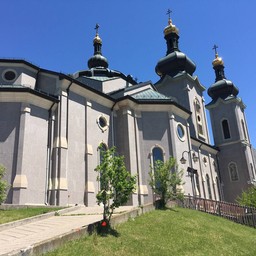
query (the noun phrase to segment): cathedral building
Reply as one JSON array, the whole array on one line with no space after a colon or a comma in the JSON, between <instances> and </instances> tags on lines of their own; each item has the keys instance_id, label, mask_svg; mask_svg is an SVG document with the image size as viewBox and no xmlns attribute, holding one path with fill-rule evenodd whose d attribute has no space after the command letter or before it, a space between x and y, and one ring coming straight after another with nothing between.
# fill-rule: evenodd
<instances>
[{"instance_id":1,"label":"cathedral building","mask_svg":"<svg viewBox=\"0 0 256 256\"><path fill-rule=\"evenodd\" d=\"M110 69L108 61L102 54L102 42L96 25L96 35L93 40L94 54L88 61L88 69L80 71L72 75L68 75L41 68L23 60L0 59L0 163L7 168L6 179L10 185L6 202L11 204L64 205L82 204L89 206L96 205L96 195L100 187L95 169L100 162L101 150L115 146L119 154L125 156L125 163L128 170L137 176L137 189L132 196L129 203L135 206L150 203L155 199L149 184L149 176L150 166L157 160L166 160L171 156L176 158L180 169L184 170L184 180L183 191L187 195L210 199L234 202L237 196L255 182L255 164L244 112L246 106L238 96L238 88L224 75L224 64L216 51L213 67L217 79L208 89L208 93L212 100L206 105L202 94L206 89L194 74L197 65L179 49L179 31L169 18L168 26L163 30L167 46L166 55L157 62L155 70L159 76L159 80L155 83L148 81L140 83L119 71ZM209 109L214 140L214 145L210 145L209 132L205 108Z\"/></svg>"}]
</instances>

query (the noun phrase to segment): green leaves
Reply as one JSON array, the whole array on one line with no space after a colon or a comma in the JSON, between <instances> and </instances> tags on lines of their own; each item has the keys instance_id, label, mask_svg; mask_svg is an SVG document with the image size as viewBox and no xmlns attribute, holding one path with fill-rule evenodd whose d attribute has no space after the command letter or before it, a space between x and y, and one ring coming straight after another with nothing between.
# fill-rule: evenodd
<instances>
[{"instance_id":1,"label":"green leaves","mask_svg":"<svg viewBox=\"0 0 256 256\"><path fill-rule=\"evenodd\" d=\"M96 196L99 206L102 202L104 206L104 214L103 218L107 218L110 220L113 213L114 209L124 204L129 200L130 196L135 189L136 181L136 176L132 176L126 169L123 156L117 156L116 153L115 147L114 147L105 151L101 151L102 155L102 159L101 164L97 166L96 170L98 173L97 179L100 183L100 190Z\"/></svg>"},{"instance_id":2,"label":"green leaves","mask_svg":"<svg viewBox=\"0 0 256 256\"><path fill-rule=\"evenodd\" d=\"M184 183L182 180L183 172L178 170L178 166L177 166L175 158L171 157L165 162L158 160L154 162L154 166L151 166L151 169L149 173L150 177L150 179L149 184L154 192L155 193L161 197L162 206L165 207L166 204L168 200L181 199L183 198L183 193L181 187Z\"/></svg>"},{"instance_id":3,"label":"green leaves","mask_svg":"<svg viewBox=\"0 0 256 256\"><path fill-rule=\"evenodd\" d=\"M254 207L256 208L256 186L253 186L247 189L247 190L242 192L241 196L237 198L237 201L240 205Z\"/></svg>"},{"instance_id":4,"label":"green leaves","mask_svg":"<svg viewBox=\"0 0 256 256\"><path fill-rule=\"evenodd\" d=\"M3 179L4 174L5 176L5 171L6 171L4 167L1 164L0 167L0 204L2 204L6 198L6 194L8 186L8 183L4 180Z\"/></svg>"}]
</instances>

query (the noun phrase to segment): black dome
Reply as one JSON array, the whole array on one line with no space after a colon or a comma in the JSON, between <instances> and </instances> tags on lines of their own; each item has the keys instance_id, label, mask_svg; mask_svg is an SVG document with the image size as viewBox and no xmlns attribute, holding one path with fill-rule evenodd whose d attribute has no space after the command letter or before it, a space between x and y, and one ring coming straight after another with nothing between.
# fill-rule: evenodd
<instances>
[{"instance_id":1,"label":"black dome","mask_svg":"<svg viewBox=\"0 0 256 256\"><path fill-rule=\"evenodd\" d=\"M221 79L223 80L220 80L211 85L211 87L207 90L209 96L214 100L215 100L218 98L226 99L227 97L232 96L236 97L238 95L239 91L239 89L234 85L232 81L225 79Z\"/></svg>"},{"instance_id":2,"label":"black dome","mask_svg":"<svg viewBox=\"0 0 256 256\"><path fill-rule=\"evenodd\" d=\"M166 56L158 61L158 62L155 69L157 74L161 76L163 76L167 74L171 76L174 76L180 72L184 71L192 75L196 68L196 66L194 62L183 53L178 51L175 51L170 53Z\"/></svg>"},{"instance_id":3,"label":"black dome","mask_svg":"<svg viewBox=\"0 0 256 256\"><path fill-rule=\"evenodd\" d=\"M92 56L88 61L88 65L89 69L93 68L98 67L108 68L108 62L106 58L100 54L96 54Z\"/></svg>"}]
</instances>

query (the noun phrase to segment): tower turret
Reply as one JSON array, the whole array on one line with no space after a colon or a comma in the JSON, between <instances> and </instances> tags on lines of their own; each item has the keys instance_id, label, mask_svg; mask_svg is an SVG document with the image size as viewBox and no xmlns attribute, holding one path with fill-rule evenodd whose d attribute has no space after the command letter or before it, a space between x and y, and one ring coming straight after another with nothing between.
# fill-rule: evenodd
<instances>
[{"instance_id":1,"label":"tower turret","mask_svg":"<svg viewBox=\"0 0 256 256\"><path fill-rule=\"evenodd\" d=\"M216 78L215 79L215 83L211 85L209 89L208 90L208 94L213 100L217 100L219 98L225 99L228 97L235 97L239 94L239 89L234 85L232 81L226 79L224 71L224 63L222 59L218 55L218 54L217 50L218 46L214 45L213 49L215 50L215 58L212 63L213 67L215 71Z\"/></svg>"},{"instance_id":2,"label":"tower turret","mask_svg":"<svg viewBox=\"0 0 256 256\"><path fill-rule=\"evenodd\" d=\"M179 49L179 31L177 27L173 24L171 19L170 16L171 11L169 9L167 13L169 15L168 24L164 29L164 37L166 41L167 47L167 51L166 56L160 59L157 64L155 68L156 73L161 77L167 74L173 77L177 74L181 72L186 72L191 75L193 75L194 70L195 72L196 67L195 63L182 52Z\"/></svg>"},{"instance_id":3,"label":"tower turret","mask_svg":"<svg viewBox=\"0 0 256 256\"><path fill-rule=\"evenodd\" d=\"M88 65L89 69L98 67L107 68L108 68L108 63L107 59L103 56L101 50L102 44L102 40L100 37L98 32L99 26L97 23L95 28L96 30L96 34L93 40L94 50L94 54L88 61Z\"/></svg>"}]
</instances>

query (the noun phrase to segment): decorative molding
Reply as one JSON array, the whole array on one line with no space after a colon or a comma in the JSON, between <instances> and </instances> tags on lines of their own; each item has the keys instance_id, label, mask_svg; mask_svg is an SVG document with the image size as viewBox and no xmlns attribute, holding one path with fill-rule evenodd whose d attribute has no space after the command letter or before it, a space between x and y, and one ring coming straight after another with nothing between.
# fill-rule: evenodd
<instances>
[{"instance_id":1,"label":"decorative molding","mask_svg":"<svg viewBox=\"0 0 256 256\"><path fill-rule=\"evenodd\" d=\"M68 145L66 137L58 137L56 138L55 139L53 145L54 148L62 148L67 149L68 147Z\"/></svg>"},{"instance_id":2,"label":"decorative molding","mask_svg":"<svg viewBox=\"0 0 256 256\"><path fill-rule=\"evenodd\" d=\"M86 190L88 193L95 193L95 187L93 182L92 181L88 181L87 183Z\"/></svg>"},{"instance_id":3,"label":"decorative molding","mask_svg":"<svg viewBox=\"0 0 256 256\"><path fill-rule=\"evenodd\" d=\"M93 155L93 148L91 144L87 144L86 147L86 154L91 155Z\"/></svg>"},{"instance_id":4,"label":"decorative molding","mask_svg":"<svg viewBox=\"0 0 256 256\"><path fill-rule=\"evenodd\" d=\"M60 190L67 190L68 189L67 182L67 178L59 178L59 182L58 187Z\"/></svg>"},{"instance_id":5,"label":"decorative molding","mask_svg":"<svg viewBox=\"0 0 256 256\"><path fill-rule=\"evenodd\" d=\"M148 195L148 187L145 185L139 185L140 190L140 194L143 195Z\"/></svg>"},{"instance_id":6,"label":"decorative molding","mask_svg":"<svg viewBox=\"0 0 256 256\"><path fill-rule=\"evenodd\" d=\"M26 175L16 175L14 180L13 183L13 188L22 188L26 189L28 187L28 183Z\"/></svg>"}]
</instances>

